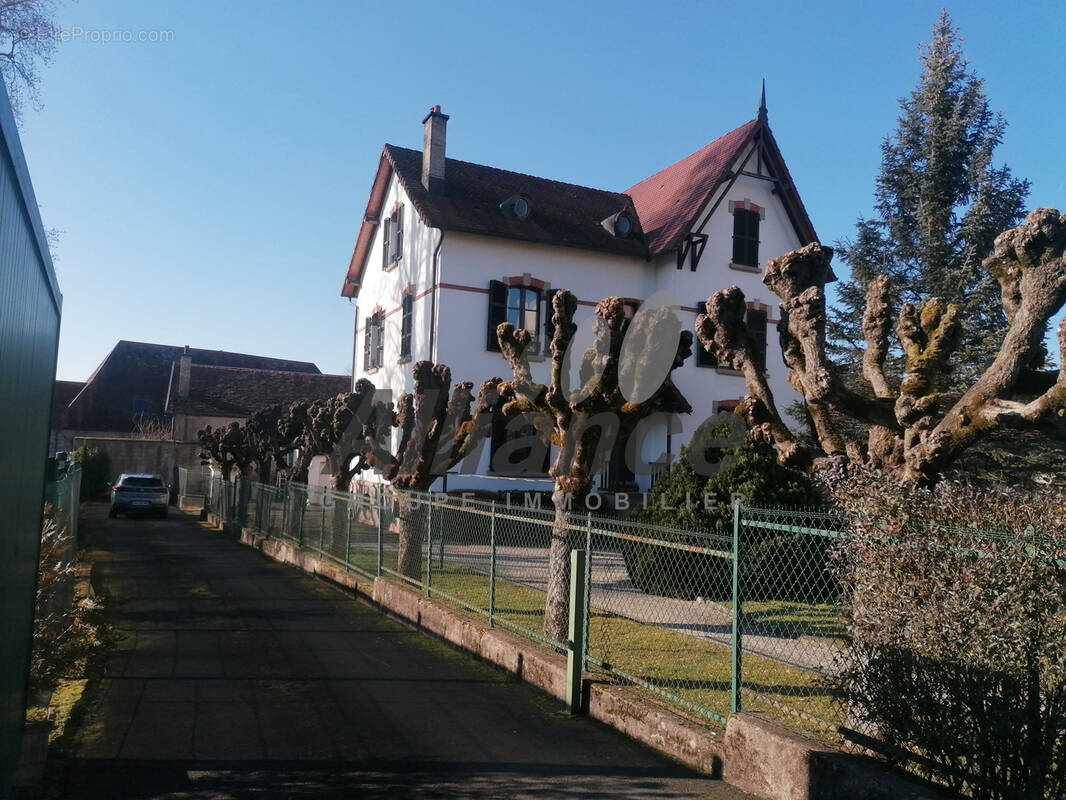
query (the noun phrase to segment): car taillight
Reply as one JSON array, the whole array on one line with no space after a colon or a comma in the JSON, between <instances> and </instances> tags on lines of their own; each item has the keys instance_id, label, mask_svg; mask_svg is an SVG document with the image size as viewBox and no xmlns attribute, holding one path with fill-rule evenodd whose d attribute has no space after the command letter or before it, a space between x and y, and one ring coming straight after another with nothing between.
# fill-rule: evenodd
<instances>
[{"instance_id":1,"label":"car taillight","mask_svg":"<svg viewBox=\"0 0 1066 800\"><path fill-rule=\"evenodd\" d=\"M156 490L156 492L162 494L169 493L169 489L166 487L161 487Z\"/></svg>"}]
</instances>

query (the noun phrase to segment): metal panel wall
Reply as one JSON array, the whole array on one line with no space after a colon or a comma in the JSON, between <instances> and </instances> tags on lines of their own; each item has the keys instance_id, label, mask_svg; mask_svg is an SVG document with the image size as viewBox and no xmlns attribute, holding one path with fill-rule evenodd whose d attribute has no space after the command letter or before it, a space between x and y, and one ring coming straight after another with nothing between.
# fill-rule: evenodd
<instances>
[{"instance_id":1,"label":"metal panel wall","mask_svg":"<svg viewBox=\"0 0 1066 800\"><path fill-rule=\"evenodd\" d=\"M61 312L61 298L7 94L0 83L0 798L7 797L21 743L29 649L31 638L46 461Z\"/></svg>"}]
</instances>

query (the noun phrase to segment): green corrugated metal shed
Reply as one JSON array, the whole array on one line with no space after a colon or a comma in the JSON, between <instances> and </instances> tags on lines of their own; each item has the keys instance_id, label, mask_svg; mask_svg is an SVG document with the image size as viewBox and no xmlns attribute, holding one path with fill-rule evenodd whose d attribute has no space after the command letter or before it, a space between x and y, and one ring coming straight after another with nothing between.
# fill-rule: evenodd
<instances>
[{"instance_id":1,"label":"green corrugated metal shed","mask_svg":"<svg viewBox=\"0 0 1066 800\"><path fill-rule=\"evenodd\" d=\"M0 730L0 798L7 797L20 748L25 705L25 692L32 625L47 450L62 301L6 89L0 84L0 510Z\"/></svg>"}]
</instances>

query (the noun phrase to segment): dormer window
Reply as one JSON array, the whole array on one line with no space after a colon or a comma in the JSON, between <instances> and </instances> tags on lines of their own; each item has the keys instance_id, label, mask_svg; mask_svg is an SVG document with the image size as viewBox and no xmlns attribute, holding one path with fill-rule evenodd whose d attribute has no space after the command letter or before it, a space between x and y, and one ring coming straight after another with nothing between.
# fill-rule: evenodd
<instances>
[{"instance_id":1,"label":"dormer window","mask_svg":"<svg viewBox=\"0 0 1066 800\"><path fill-rule=\"evenodd\" d=\"M620 211L601 221L602 227L609 233L619 238L629 238L635 231L635 223L633 218L625 211Z\"/></svg>"},{"instance_id":2,"label":"dormer window","mask_svg":"<svg viewBox=\"0 0 1066 800\"><path fill-rule=\"evenodd\" d=\"M389 269L402 259L403 243L403 207L398 204L391 215L384 220L382 233L383 269Z\"/></svg>"},{"instance_id":3,"label":"dormer window","mask_svg":"<svg viewBox=\"0 0 1066 800\"><path fill-rule=\"evenodd\" d=\"M511 216L520 221L527 221L531 216L532 211L530 203L526 198L519 195L515 195L508 198L500 204L501 211L507 215Z\"/></svg>"}]
</instances>

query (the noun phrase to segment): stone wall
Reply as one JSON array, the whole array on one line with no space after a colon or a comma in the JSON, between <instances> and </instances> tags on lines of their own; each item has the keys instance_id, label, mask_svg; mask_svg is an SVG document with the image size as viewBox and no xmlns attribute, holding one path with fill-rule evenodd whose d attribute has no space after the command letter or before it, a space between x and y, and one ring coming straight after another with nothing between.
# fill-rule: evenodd
<instances>
[{"instance_id":1,"label":"stone wall","mask_svg":"<svg viewBox=\"0 0 1066 800\"><path fill-rule=\"evenodd\" d=\"M177 467L200 468L199 447L198 442L137 439L112 437L76 436L74 440L74 448L85 446L99 449L108 455L110 466L109 480L113 480L121 473L141 472L160 474L167 482L177 487Z\"/></svg>"}]
</instances>

